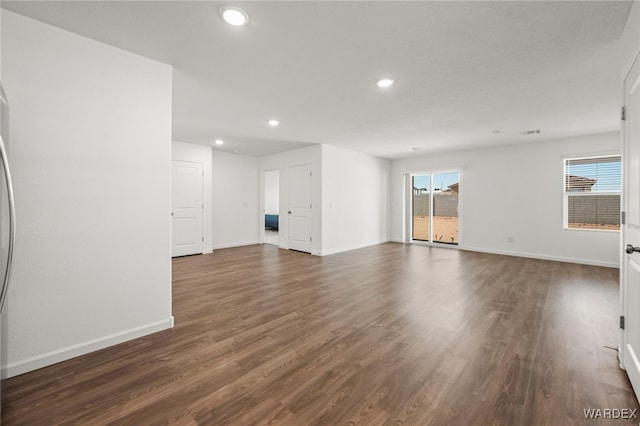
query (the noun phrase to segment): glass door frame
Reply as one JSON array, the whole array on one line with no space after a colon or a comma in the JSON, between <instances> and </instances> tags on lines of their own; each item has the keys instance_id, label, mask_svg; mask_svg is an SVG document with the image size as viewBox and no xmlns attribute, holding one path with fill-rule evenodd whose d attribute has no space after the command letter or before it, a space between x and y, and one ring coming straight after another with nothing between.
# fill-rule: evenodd
<instances>
[{"instance_id":1,"label":"glass door frame","mask_svg":"<svg viewBox=\"0 0 640 426\"><path fill-rule=\"evenodd\" d=\"M407 210L407 216L405 233L409 243L411 243L458 249L456 248L460 248L462 239L461 237L460 222L462 199L462 174L460 169L442 169L444 170L425 171L406 173L406 177L407 187L405 193L407 200L406 206ZM458 240L455 244L433 241L433 221L434 213L433 209L434 189L434 175L447 174L449 173L457 173L459 186L458 195L458 205L457 209L458 217ZM413 182L415 176L429 176L429 240L414 239L414 217Z\"/></svg>"},{"instance_id":2,"label":"glass door frame","mask_svg":"<svg viewBox=\"0 0 640 426\"><path fill-rule=\"evenodd\" d=\"M411 242L424 243L432 243L433 241L433 188L433 173L429 172L420 172L418 173L411 173L409 178L410 186L409 205L410 203L410 213L409 234ZM421 176L428 176L429 180L429 187L427 188L429 197L428 204L429 208L428 225L428 239L426 240L418 239L414 238L415 231L414 198L414 179Z\"/></svg>"}]
</instances>

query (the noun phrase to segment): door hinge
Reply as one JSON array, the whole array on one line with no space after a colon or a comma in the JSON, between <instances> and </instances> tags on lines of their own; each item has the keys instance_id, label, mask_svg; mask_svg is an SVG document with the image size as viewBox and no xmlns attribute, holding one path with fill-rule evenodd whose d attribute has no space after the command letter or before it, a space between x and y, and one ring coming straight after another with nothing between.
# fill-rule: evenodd
<instances>
[{"instance_id":1,"label":"door hinge","mask_svg":"<svg viewBox=\"0 0 640 426\"><path fill-rule=\"evenodd\" d=\"M310 172L310 176L312 176L312 172Z\"/></svg>"},{"instance_id":2,"label":"door hinge","mask_svg":"<svg viewBox=\"0 0 640 426\"><path fill-rule=\"evenodd\" d=\"M312 204L310 204L310 209L312 209Z\"/></svg>"},{"instance_id":3,"label":"door hinge","mask_svg":"<svg viewBox=\"0 0 640 426\"><path fill-rule=\"evenodd\" d=\"M312 242L312 237L310 237L310 242Z\"/></svg>"},{"instance_id":4,"label":"door hinge","mask_svg":"<svg viewBox=\"0 0 640 426\"><path fill-rule=\"evenodd\" d=\"M624 121L626 120L626 107L624 106L622 106L621 111L621 120Z\"/></svg>"},{"instance_id":5,"label":"door hinge","mask_svg":"<svg viewBox=\"0 0 640 426\"><path fill-rule=\"evenodd\" d=\"M202 209L204 209L204 204L202 204Z\"/></svg>"},{"instance_id":6,"label":"door hinge","mask_svg":"<svg viewBox=\"0 0 640 426\"><path fill-rule=\"evenodd\" d=\"M620 326L619 328L623 330L625 329L625 318L624 316L620 316Z\"/></svg>"},{"instance_id":7,"label":"door hinge","mask_svg":"<svg viewBox=\"0 0 640 426\"><path fill-rule=\"evenodd\" d=\"M626 223L626 213L623 211L621 211L620 216L621 214L620 220L622 225L625 225Z\"/></svg>"},{"instance_id":8,"label":"door hinge","mask_svg":"<svg viewBox=\"0 0 640 426\"><path fill-rule=\"evenodd\" d=\"M202 242L204 242L204 236L202 236Z\"/></svg>"}]
</instances>

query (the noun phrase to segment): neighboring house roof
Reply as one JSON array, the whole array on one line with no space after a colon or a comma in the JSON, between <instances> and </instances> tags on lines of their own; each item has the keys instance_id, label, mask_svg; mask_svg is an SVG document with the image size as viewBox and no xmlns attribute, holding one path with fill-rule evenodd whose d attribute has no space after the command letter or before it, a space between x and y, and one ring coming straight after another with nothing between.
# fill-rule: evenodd
<instances>
[{"instance_id":1,"label":"neighboring house roof","mask_svg":"<svg viewBox=\"0 0 640 426\"><path fill-rule=\"evenodd\" d=\"M579 176L573 175L566 175L566 190L577 190L590 191L592 186L597 182L597 180Z\"/></svg>"},{"instance_id":2,"label":"neighboring house roof","mask_svg":"<svg viewBox=\"0 0 640 426\"><path fill-rule=\"evenodd\" d=\"M450 191L456 193L458 193L459 187L459 182L448 186L448 190L442 190L438 188L434 188L434 192L437 191L445 192ZM413 188L415 193L428 193L429 190L426 188L418 188L414 186Z\"/></svg>"}]
</instances>

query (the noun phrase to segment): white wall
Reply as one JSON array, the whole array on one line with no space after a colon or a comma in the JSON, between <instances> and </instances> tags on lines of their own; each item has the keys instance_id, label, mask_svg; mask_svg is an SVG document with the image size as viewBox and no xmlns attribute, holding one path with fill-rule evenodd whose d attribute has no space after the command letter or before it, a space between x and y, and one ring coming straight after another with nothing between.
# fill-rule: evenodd
<instances>
[{"instance_id":1,"label":"white wall","mask_svg":"<svg viewBox=\"0 0 640 426\"><path fill-rule=\"evenodd\" d=\"M4 10L2 14L2 76L11 105L11 157L15 188L18 225L14 272L7 306L8 358L2 373L11 376L172 326L171 305L170 226L171 96L171 68L166 65L102 44Z\"/></svg>"},{"instance_id":2,"label":"white wall","mask_svg":"<svg viewBox=\"0 0 640 426\"><path fill-rule=\"evenodd\" d=\"M279 206L279 170L272 170L264 173L264 190L265 196L264 209L266 214L278 215L280 207Z\"/></svg>"},{"instance_id":3,"label":"white wall","mask_svg":"<svg viewBox=\"0 0 640 426\"><path fill-rule=\"evenodd\" d=\"M213 196L212 193L212 148L202 145L173 141L172 144L172 160L199 163L203 166L203 201L204 207L203 211L204 241L204 253L211 253L213 248L212 235L213 220L212 207Z\"/></svg>"},{"instance_id":4,"label":"white wall","mask_svg":"<svg viewBox=\"0 0 640 426\"><path fill-rule=\"evenodd\" d=\"M323 145L322 150L322 254L325 255L376 244L387 242L389 170L390 161L353 151L327 145Z\"/></svg>"},{"instance_id":5,"label":"white wall","mask_svg":"<svg viewBox=\"0 0 640 426\"><path fill-rule=\"evenodd\" d=\"M213 231L213 249L253 244L257 244L260 240L259 223L259 182L258 159L254 157L227 153L214 149L212 153L213 187L212 191L213 197L212 217Z\"/></svg>"},{"instance_id":6,"label":"white wall","mask_svg":"<svg viewBox=\"0 0 640 426\"><path fill-rule=\"evenodd\" d=\"M640 48L640 0L635 0L634 2L629 16L622 36L620 40L621 50L622 53L621 58L622 62L621 67L621 81L623 81L631 66L634 59L638 53Z\"/></svg>"},{"instance_id":7,"label":"white wall","mask_svg":"<svg viewBox=\"0 0 640 426\"><path fill-rule=\"evenodd\" d=\"M312 169L312 187L311 191L312 207L312 244L311 248L312 254L320 255L322 251L322 193L321 186L322 164L322 148L320 144L312 146L271 155L260 158L260 171L279 170L280 182L280 210L281 214L279 220L280 247L288 250L288 219L285 214L288 210L288 175L289 167L306 164L310 164ZM260 202L264 206L264 182L261 183ZM264 227L264 219L261 214L260 226Z\"/></svg>"},{"instance_id":8,"label":"white wall","mask_svg":"<svg viewBox=\"0 0 640 426\"><path fill-rule=\"evenodd\" d=\"M594 135L542 142L442 153L392 161L391 168L391 219L390 236L392 240L403 241L403 229L404 193L403 174L413 172L449 169L461 169L461 192L460 247L464 249L617 267L619 263L619 232L563 230L563 157L576 156L620 151L619 132L609 134ZM508 242L508 236L513 236L513 242Z\"/></svg>"}]
</instances>

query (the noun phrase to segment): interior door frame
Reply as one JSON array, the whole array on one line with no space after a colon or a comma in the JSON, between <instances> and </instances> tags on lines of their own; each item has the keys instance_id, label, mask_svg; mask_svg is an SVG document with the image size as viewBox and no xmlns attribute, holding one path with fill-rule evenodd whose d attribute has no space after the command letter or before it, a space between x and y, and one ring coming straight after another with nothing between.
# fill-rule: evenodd
<instances>
[{"instance_id":1,"label":"interior door frame","mask_svg":"<svg viewBox=\"0 0 640 426\"><path fill-rule=\"evenodd\" d=\"M270 172L278 172L278 181L279 201L278 205L279 227L282 226L282 210L280 201L282 198L282 171L278 168L261 170L260 181L260 210L259 225L260 233L259 240L260 244L264 244L265 230L265 220L266 211L265 206L267 197L266 184L266 174ZM282 234L279 228L278 233L278 247L281 247L282 243Z\"/></svg>"}]
</instances>

